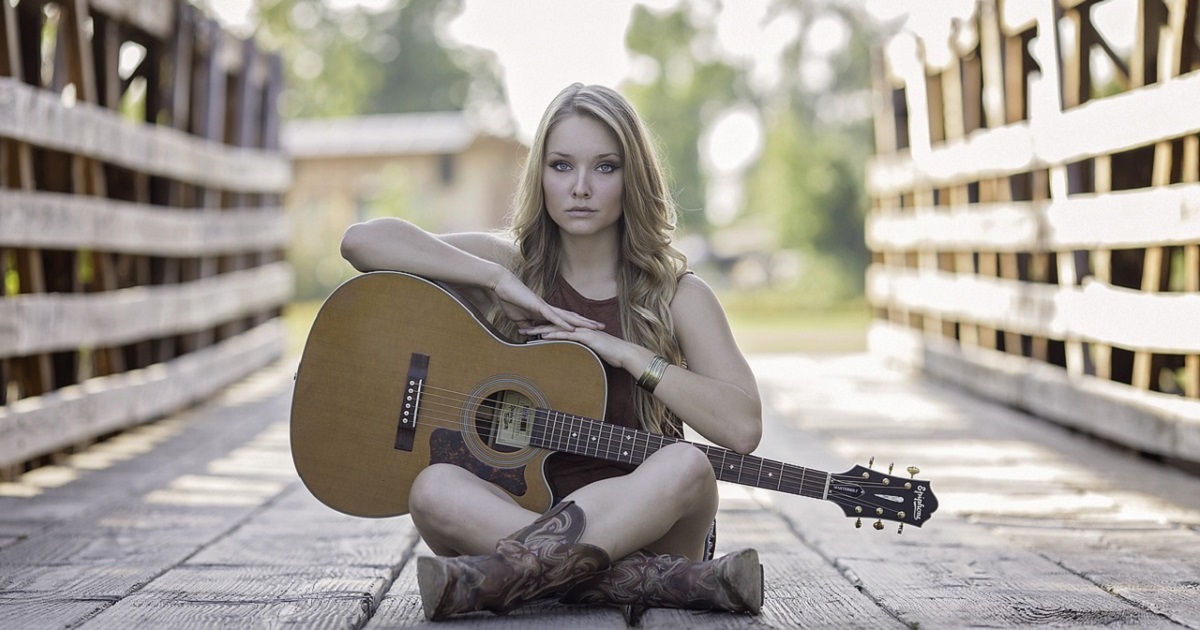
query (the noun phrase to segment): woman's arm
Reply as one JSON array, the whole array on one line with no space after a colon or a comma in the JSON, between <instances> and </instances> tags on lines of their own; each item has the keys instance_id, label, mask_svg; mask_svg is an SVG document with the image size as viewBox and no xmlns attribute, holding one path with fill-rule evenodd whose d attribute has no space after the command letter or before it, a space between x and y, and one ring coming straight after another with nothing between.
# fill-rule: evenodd
<instances>
[{"instance_id":1,"label":"woman's arm","mask_svg":"<svg viewBox=\"0 0 1200 630\"><path fill-rule=\"evenodd\" d=\"M756 379L735 341L723 308L710 287L696 276L690 274L683 277L671 306L678 341L687 363L687 370L677 366L669 366L653 393L674 413L706 439L743 454L751 453L760 443L762 428L762 410ZM637 379L654 358L648 350L643 349L626 367Z\"/></svg>"},{"instance_id":2,"label":"woman's arm","mask_svg":"<svg viewBox=\"0 0 1200 630\"><path fill-rule=\"evenodd\" d=\"M676 335L689 367L669 366L653 394L689 426L711 442L747 455L758 446L762 432L761 405L755 377L734 339L723 309L709 286L691 274L683 277L671 306ZM542 326L521 330L528 334L542 334L544 339L565 339L584 343L610 364L621 367L639 379L655 356L650 350L601 332L583 329L568 331Z\"/></svg>"},{"instance_id":3,"label":"woman's arm","mask_svg":"<svg viewBox=\"0 0 1200 630\"><path fill-rule=\"evenodd\" d=\"M417 275L454 284L495 288L509 269L517 253L515 246L491 234L473 233L434 235L407 221L388 217L351 225L346 231L341 242L341 255L354 267L362 272L382 270L404 271Z\"/></svg>"},{"instance_id":4,"label":"woman's arm","mask_svg":"<svg viewBox=\"0 0 1200 630\"><path fill-rule=\"evenodd\" d=\"M362 272L383 270L402 271L464 287L476 287L492 291L507 315L515 321L548 322L569 329L577 327L602 328L600 324L577 314L551 306L525 286L510 270L519 254L515 245L496 236L485 233L465 233L434 235L409 222L395 218L380 218L352 225L346 230L341 243L341 254L353 266Z\"/></svg>"}]
</instances>

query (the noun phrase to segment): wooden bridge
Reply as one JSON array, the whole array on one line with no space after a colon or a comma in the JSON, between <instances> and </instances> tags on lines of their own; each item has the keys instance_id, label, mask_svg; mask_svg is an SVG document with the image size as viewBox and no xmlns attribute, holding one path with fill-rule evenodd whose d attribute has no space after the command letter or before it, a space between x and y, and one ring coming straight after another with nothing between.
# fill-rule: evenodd
<instances>
[{"instance_id":1,"label":"wooden bridge","mask_svg":"<svg viewBox=\"0 0 1200 630\"><path fill-rule=\"evenodd\" d=\"M908 373L890 370L872 356L763 356L752 359L768 407L762 455L838 472L875 456L876 468L918 466L941 502L938 512L921 528L856 529L833 503L725 485L718 521L720 552L752 545L760 550L766 571L766 601L762 617L653 610L642 619L645 627L728 628L1016 628L1020 627L1200 629L1200 478ZM197 407L123 434L7 484L0 500L0 625L7 629L257 627L391 628L425 624L415 581L415 556L429 552L418 541L408 517L376 520L345 517L317 503L294 475L288 449L288 408L293 363L283 360ZM546 603L497 618L484 612L430 625L439 627L558 628L625 627L618 610Z\"/></svg>"},{"instance_id":2,"label":"wooden bridge","mask_svg":"<svg viewBox=\"0 0 1200 630\"><path fill-rule=\"evenodd\" d=\"M642 619L645 627L900 628L1025 627L1200 628L1200 339L1200 236L1196 198L1200 145L1198 103L1196 0L1138 1L1138 38L1130 53L1117 52L1092 22L1093 0L983 1L960 23L949 54L934 62L931 41L889 47L877 66L879 156L870 167L873 353L847 356L761 355L751 357L766 404L763 456L838 473L875 457L875 468L919 466L941 506L922 528L858 528L829 502L723 484L718 552L756 546L766 566L766 605L760 618L654 609ZM407 517L374 521L343 516L315 502L295 475L288 448L288 414L295 357L284 357L280 310L289 297L288 230L280 200L292 174L278 147L279 60L223 32L183 0L24 0L0 3L0 549L0 628L392 627L423 625L413 560L426 552ZM439 626L624 627L618 611L542 602L504 617L472 614ZM1110 59L1117 89L1094 89L1094 59Z\"/></svg>"}]
</instances>

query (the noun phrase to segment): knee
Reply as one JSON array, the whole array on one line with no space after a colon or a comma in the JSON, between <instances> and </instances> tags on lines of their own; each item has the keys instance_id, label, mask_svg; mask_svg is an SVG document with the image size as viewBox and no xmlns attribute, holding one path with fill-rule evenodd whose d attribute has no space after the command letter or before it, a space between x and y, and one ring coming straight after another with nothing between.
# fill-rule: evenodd
<instances>
[{"instance_id":1,"label":"knee","mask_svg":"<svg viewBox=\"0 0 1200 630\"><path fill-rule=\"evenodd\" d=\"M677 443L665 447L659 451L669 463L673 470L672 477L679 480L687 489L706 494L710 491L715 492L716 484L715 474L711 463L706 454L694 445L686 443Z\"/></svg>"},{"instance_id":2,"label":"knee","mask_svg":"<svg viewBox=\"0 0 1200 630\"><path fill-rule=\"evenodd\" d=\"M444 519L444 515L452 510L447 501L456 495L449 490L464 471L460 468L449 464L432 464L424 469L414 478L409 495L409 511L415 522L423 524L435 524Z\"/></svg>"}]
</instances>

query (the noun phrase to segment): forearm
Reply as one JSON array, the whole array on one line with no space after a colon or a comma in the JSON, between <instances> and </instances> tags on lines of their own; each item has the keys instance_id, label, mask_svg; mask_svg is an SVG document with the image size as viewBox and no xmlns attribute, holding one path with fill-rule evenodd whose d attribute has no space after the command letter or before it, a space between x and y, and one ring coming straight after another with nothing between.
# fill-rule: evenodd
<instances>
[{"instance_id":1,"label":"forearm","mask_svg":"<svg viewBox=\"0 0 1200 630\"><path fill-rule=\"evenodd\" d=\"M507 271L503 266L453 246L408 222L393 218L383 218L353 225L345 231L341 244L341 255L354 267L362 272L382 270L402 271L429 278L456 284L494 288Z\"/></svg>"},{"instance_id":2,"label":"forearm","mask_svg":"<svg viewBox=\"0 0 1200 630\"><path fill-rule=\"evenodd\" d=\"M712 442L743 454L751 453L757 447L761 437L761 404L757 391L748 391L733 383L699 374L671 364L652 393L690 427ZM650 351L636 346L623 365L637 379L644 373L654 356Z\"/></svg>"}]
</instances>

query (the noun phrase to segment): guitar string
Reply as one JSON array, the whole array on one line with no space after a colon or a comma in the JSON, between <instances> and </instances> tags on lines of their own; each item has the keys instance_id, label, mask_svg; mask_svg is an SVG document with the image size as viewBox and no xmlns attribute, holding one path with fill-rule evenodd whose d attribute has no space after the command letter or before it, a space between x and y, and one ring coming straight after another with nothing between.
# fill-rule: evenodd
<instances>
[{"instance_id":1,"label":"guitar string","mask_svg":"<svg viewBox=\"0 0 1200 630\"><path fill-rule=\"evenodd\" d=\"M541 436L550 450L574 452L584 455L607 453L613 456L608 458L623 461L615 455L617 451L633 451L647 457L674 440L669 437L646 433L632 446L626 444L616 436L624 427L603 423L580 417L573 418L603 425L597 427L596 435L589 435L591 442L580 442L575 438L566 434L577 429L572 422L551 417L562 412L550 412L544 416L547 426L546 436L560 435L558 438ZM784 491L795 490L800 494L819 497L824 489L825 473L819 478L808 478L800 474L789 474L788 469L782 468L778 482L771 484ZM461 430L461 415L449 418L438 415L438 410L427 408L421 411L420 419L446 420L453 424L456 430ZM455 405L429 400L430 405L439 405L457 414L460 408ZM604 429L609 429L614 435L604 435ZM747 476L758 474L752 471ZM570 448L573 442L577 448Z\"/></svg>"},{"instance_id":2,"label":"guitar string","mask_svg":"<svg viewBox=\"0 0 1200 630\"><path fill-rule=\"evenodd\" d=\"M554 446L554 436L561 436L558 441L568 445L572 441L570 436L565 436L565 429L574 430L572 420L596 424L597 429L593 444L580 445L581 455L593 450L598 456L601 451L615 455L616 451L632 449L639 452L643 450L643 443L630 447L614 434L626 428L584 417L551 410L543 410L547 429L543 438L550 446ZM461 426L461 411L472 402L478 402L482 405L497 411L503 406L518 407L524 406L474 397L425 384L421 401L439 405L451 411L452 417L431 416L423 412L433 409L422 410L421 418L454 422L456 427ZM806 490L819 496L825 487L826 473L779 462L781 478L778 482L780 488L785 485ZM639 431L634 436L642 435L645 449L651 448L651 441L660 442L654 450L678 440L665 436ZM454 396L436 395L432 390L447 392ZM809 472L821 473L819 477L807 478ZM728 451L731 454L744 460L744 456ZM742 467L751 470L750 474L755 474L752 467ZM605 428L609 429L609 436L604 435ZM695 444L703 450L707 445ZM559 448L551 450L564 450L564 446ZM756 458L765 462L770 460ZM800 470L789 471L789 468Z\"/></svg>"},{"instance_id":3,"label":"guitar string","mask_svg":"<svg viewBox=\"0 0 1200 630\"><path fill-rule=\"evenodd\" d=\"M446 423L438 425L453 428L461 426L461 411L470 404L477 402L499 412L502 407L524 407L524 406L492 400L423 383L421 400L429 400L433 404L437 404L454 412L450 417L439 417L421 413L420 417ZM778 462L783 466L778 484L781 490L785 484L792 488L800 488L815 493L818 498L824 493L826 485L824 477L828 476L832 482L832 475L819 470L820 476L814 479L806 478L811 469ZM595 423L603 425L600 429L611 427L610 434L622 428L617 425L613 425L588 418L551 410L544 410L548 427L558 429L570 427L570 419ZM874 508L880 508L887 512L900 513L896 508L855 497L845 496L846 500L855 500L862 505ZM601 442L608 447L603 449L612 454L614 444L621 444L620 440L614 441L613 436L606 438L601 435L598 439L596 453L602 449ZM894 490L891 486L854 479L853 483L861 487ZM647 433L647 448L651 439L664 442L658 448L678 440L665 436ZM550 414L565 416L568 420L551 419ZM744 458L741 454L729 451L733 456ZM834 488L830 485L830 495L834 494ZM445 394L433 394L434 390ZM694 444L700 448L706 445ZM759 474L761 479L761 468Z\"/></svg>"},{"instance_id":4,"label":"guitar string","mask_svg":"<svg viewBox=\"0 0 1200 630\"><path fill-rule=\"evenodd\" d=\"M777 489L814 498L821 498L825 488L824 478L828 473L821 472L821 477L810 479L801 474L789 473L786 467L794 465L780 463L785 467L781 472L781 479L777 484ZM873 501L865 495L861 497L855 497L838 493L832 484L828 497L840 505L839 499L862 506L870 511L874 509L883 509L883 514L862 514L871 518L886 518L903 522L910 522L898 516L901 510L891 505ZM462 429L461 407L455 404L442 403L430 401L434 405L439 405L448 409L454 414L449 417L439 416L432 410L428 413L421 413L419 417L435 420L430 426L445 427L450 428L459 433ZM863 487L898 491L889 486L857 479L850 479L854 484ZM600 424L618 430L624 427L602 423L584 417L572 416L577 419ZM670 441L672 438L647 433L650 438L660 438ZM608 438L598 438L611 444L612 440ZM485 401L489 405L495 401ZM559 426L569 426L567 422ZM564 450L561 448L549 450ZM557 414L562 412L549 412ZM810 493L805 494L804 489Z\"/></svg>"},{"instance_id":5,"label":"guitar string","mask_svg":"<svg viewBox=\"0 0 1200 630\"><path fill-rule=\"evenodd\" d=\"M502 406L526 408L524 406L476 397L458 392L425 384L423 389L426 393L424 399L437 398L447 402L437 403L455 412L455 416L448 419L457 425L462 410L472 402L477 402L498 412ZM541 410L551 414L560 415L571 419L599 425L598 429L610 428L610 432L626 428L589 418L552 410ZM828 473L781 462L775 462L783 466L795 469L795 474L817 473L821 475L830 475ZM890 485L858 479L852 481L860 486L891 489ZM653 439L671 442L679 441L671 437L639 431L637 432L646 435L648 440ZM554 427L562 427L569 426L569 422L547 418L547 422ZM770 461L753 455L745 456L726 449L721 449L738 458L754 457L765 462ZM622 443L610 437L606 438L602 436L599 438L610 446ZM452 396L443 395L439 396L428 394L432 390L446 392ZM824 487L824 480L815 480L812 485ZM704 444L694 444L703 450ZM606 450L612 453L612 448Z\"/></svg>"}]
</instances>

